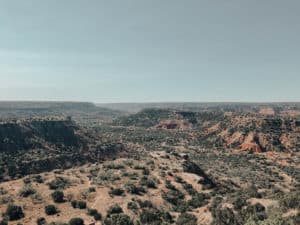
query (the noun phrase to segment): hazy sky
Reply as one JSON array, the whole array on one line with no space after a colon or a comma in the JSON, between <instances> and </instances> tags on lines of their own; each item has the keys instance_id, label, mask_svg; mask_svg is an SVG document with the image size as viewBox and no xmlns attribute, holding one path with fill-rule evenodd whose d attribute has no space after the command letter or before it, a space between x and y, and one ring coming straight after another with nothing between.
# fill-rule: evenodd
<instances>
[{"instance_id":1,"label":"hazy sky","mask_svg":"<svg viewBox=\"0 0 300 225\"><path fill-rule=\"evenodd\" d=\"M102 102L182 101L300 101L300 0L111 0L0 0L0 100L70 100Z\"/></svg>"}]
</instances>

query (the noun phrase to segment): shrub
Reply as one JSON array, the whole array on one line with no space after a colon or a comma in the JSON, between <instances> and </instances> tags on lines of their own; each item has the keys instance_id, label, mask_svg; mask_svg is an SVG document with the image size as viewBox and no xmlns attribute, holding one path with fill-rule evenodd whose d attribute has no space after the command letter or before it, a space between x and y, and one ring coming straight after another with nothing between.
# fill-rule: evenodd
<instances>
[{"instance_id":1,"label":"shrub","mask_svg":"<svg viewBox=\"0 0 300 225\"><path fill-rule=\"evenodd\" d=\"M172 216L169 212L161 212L161 218L168 224L170 224L174 222Z\"/></svg>"},{"instance_id":2,"label":"shrub","mask_svg":"<svg viewBox=\"0 0 300 225\"><path fill-rule=\"evenodd\" d=\"M134 211L138 210L138 206L135 202L131 201L133 202L128 202L127 207L129 209L133 211Z\"/></svg>"},{"instance_id":3,"label":"shrub","mask_svg":"<svg viewBox=\"0 0 300 225\"><path fill-rule=\"evenodd\" d=\"M193 195L191 200L188 201L188 205L194 208L202 207L203 206L207 204L208 203L206 199L206 195L202 193L198 193L194 195Z\"/></svg>"},{"instance_id":4,"label":"shrub","mask_svg":"<svg viewBox=\"0 0 300 225\"><path fill-rule=\"evenodd\" d=\"M124 194L124 190L120 188L116 188L109 191L110 196L111 195L118 196L122 196Z\"/></svg>"},{"instance_id":5,"label":"shrub","mask_svg":"<svg viewBox=\"0 0 300 225\"><path fill-rule=\"evenodd\" d=\"M46 223L46 219L42 217L41 217L37 219L37 225L45 225Z\"/></svg>"},{"instance_id":6,"label":"shrub","mask_svg":"<svg viewBox=\"0 0 300 225\"><path fill-rule=\"evenodd\" d=\"M185 182L181 177L177 176L174 177L176 182L179 183L185 183Z\"/></svg>"},{"instance_id":7,"label":"shrub","mask_svg":"<svg viewBox=\"0 0 300 225\"><path fill-rule=\"evenodd\" d=\"M71 184L70 180L66 178L62 177L56 177L55 179L48 183L49 188L52 190L65 189L65 188L70 186Z\"/></svg>"},{"instance_id":8,"label":"shrub","mask_svg":"<svg viewBox=\"0 0 300 225\"><path fill-rule=\"evenodd\" d=\"M150 174L150 170L148 168L144 168L142 171L142 174L145 175L149 175Z\"/></svg>"},{"instance_id":9,"label":"shrub","mask_svg":"<svg viewBox=\"0 0 300 225\"><path fill-rule=\"evenodd\" d=\"M90 193L95 192L96 192L96 188L94 187L89 187L88 190Z\"/></svg>"},{"instance_id":10,"label":"shrub","mask_svg":"<svg viewBox=\"0 0 300 225\"><path fill-rule=\"evenodd\" d=\"M47 225L69 225L67 223L59 222L52 222Z\"/></svg>"},{"instance_id":11,"label":"shrub","mask_svg":"<svg viewBox=\"0 0 300 225\"><path fill-rule=\"evenodd\" d=\"M112 217L107 217L104 221L104 225L134 225L134 224L131 220L129 216L125 214L114 214L116 215L112 215Z\"/></svg>"},{"instance_id":12,"label":"shrub","mask_svg":"<svg viewBox=\"0 0 300 225\"><path fill-rule=\"evenodd\" d=\"M181 201L183 198L184 200L184 194L178 190L172 190L162 194L162 198L168 202L174 205L178 205Z\"/></svg>"},{"instance_id":13,"label":"shrub","mask_svg":"<svg viewBox=\"0 0 300 225\"><path fill-rule=\"evenodd\" d=\"M47 205L45 208L45 213L48 215L54 215L58 212L56 207L53 205Z\"/></svg>"},{"instance_id":14,"label":"shrub","mask_svg":"<svg viewBox=\"0 0 300 225\"><path fill-rule=\"evenodd\" d=\"M84 225L84 223L83 219L79 218L73 218L69 221L69 225Z\"/></svg>"},{"instance_id":15,"label":"shrub","mask_svg":"<svg viewBox=\"0 0 300 225\"><path fill-rule=\"evenodd\" d=\"M197 223L197 219L195 215L187 213L183 213L181 214L180 214L176 222L177 225L196 225Z\"/></svg>"},{"instance_id":16,"label":"shrub","mask_svg":"<svg viewBox=\"0 0 300 225\"><path fill-rule=\"evenodd\" d=\"M19 192L19 196L23 197L27 197L36 193L36 190L29 184L27 184L23 186Z\"/></svg>"},{"instance_id":17,"label":"shrub","mask_svg":"<svg viewBox=\"0 0 300 225\"><path fill-rule=\"evenodd\" d=\"M165 187L168 189L173 190L177 190L175 186L172 184L171 183L169 180L166 180L165 184L166 182Z\"/></svg>"},{"instance_id":18,"label":"shrub","mask_svg":"<svg viewBox=\"0 0 300 225\"><path fill-rule=\"evenodd\" d=\"M144 209L140 215L140 220L142 224L161 224L162 222L161 216L159 212L154 210L145 211Z\"/></svg>"},{"instance_id":19,"label":"shrub","mask_svg":"<svg viewBox=\"0 0 300 225\"><path fill-rule=\"evenodd\" d=\"M93 216L96 221L100 221L102 219L102 215L95 209L88 209L87 214L91 216Z\"/></svg>"},{"instance_id":20,"label":"shrub","mask_svg":"<svg viewBox=\"0 0 300 225\"><path fill-rule=\"evenodd\" d=\"M248 197L249 198L261 198L262 196L258 191L257 187L253 185L252 185L246 189L245 192L245 193Z\"/></svg>"},{"instance_id":21,"label":"shrub","mask_svg":"<svg viewBox=\"0 0 300 225\"><path fill-rule=\"evenodd\" d=\"M4 195L8 193L7 190L6 190L2 187L0 187L0 195Z\"/></svg>"},{"instance_id":22,"label":"shrub","mask_svg":"<svg viewBox=\"0 0 300 225\"><path fill-rule=\"evenodd\" d=\"M31 195L31 200L32 198L33 203L41 203L43 199L41 195L38 193L34 193L36 194Z\"/></svg>"},{"instance_id":23,"label":"shrub","mask_svg":"<svg viewBox=\"0 0 300 225\"><path fill-rule=\"evenodd\" d=\"M103 172L99 173L97 177L93 179L93 182L97 184L101 185L113 182L117 180L120 180L120 177L112 172L113 171L105 171L107 172Z\"/></svg>"},{"instance_id":24,"label":"shrub","mask_svg":"<svg viewBox=\"0 0 300 225\"><path fill-rule=\"evenodd\" d=\"M243 218L244 221L246 221L250 218L252 218L258 221L259 220L264 220L266 218L265 211L265 207L259 203L254 204L256 205L249 205L247 208L243 209L240 213Z\"/></svg>"},{"instance_id":25,"label":"shrub","mask_svg":"<svg viewBox=\"0 0 300 225\"><path fill-rule=\"evenodd\" d=\"M64 193L60 191L54 191L51 195L54 202L56 203L60 203L64 202Z\"/></svg>"},{"instance_id":26,"label":"shrub","mask_svg":"<svg viewBox=\"0 0 300 225\"><path fill-rule=\"evenodd\" d=\"M123 209L118 205L116 204L112 206L108 209L107 214L109 215L114 214L118 214L123 213Z\"/></svg>"},{"instance_id":27,"label":"shrub","mask_svg":"<svg viewBox=\"0 0 300 225\"><path fill-rule=\"evenodd\" d=\"M28 178L24 178L23 181L24 184L28 184L32 182L31 181L30 177L26 177Z\"/></svg>"},{"instance_id":28,"label":"shrub","mask_svg":"<svg viewBox=\"0 0 300 225\"><path fill-rule=\"evenodd\" d=\"M226 225L237 225L239 224L232 210L233 209L228 208L220 209L222 208L217 208L212 212L214 219L215 224Z\"/></svg>"},{"instance_id":29,"label":"shrub","mask_svg":"<svg viewBox=\"0 0 300 225\"><path fill-rule=\"evenodd\" d=\"M285 210L289 209L293 209L300 208L300 192L295 192L287 194L286 194L280 199L279 203L281 207Z\"/></svg>"},{"instance_id":30,"label":"shrub","mask_svg":"<svg viewBox=\"0 0 300 225\"><path fill-rule=\"evenodd\" d=\"M33 177L33 180L38 183L43 183L44 181L41 175L37 175Z\"/></svg>"},{"instance_id":31,"label":"shrub","mask_svg":"<svg viewBox=\"0 0 300 225\"><path fill-rule=\"evenodd\" d=\"M144 188L140 186L136 186L135 184L131 183L126 183L125 186L127 192L131 194L140 195L138 194L144 193L146 192Z\"/></svg>"},{"instance_id":32,"label":"shrub","mask_svg":"<svg viewBox=\"0 0 300 225\"><path fill-rule=\"evenodd\" d=\"M152 208L153 206L152 202L148 200L142 201L143 200L138 200L138 202L141 208Z\"/></svg>"},{"instance_id":33,"label":"shrub","mask_svg":"<svg viewBox=\"0 0 300 225\"><path fill-rule=\"evenodd\" d=\"M8 205L7 210L6 208L6 213L5 213L9 220L12 221L18 220L24 217L24 215L23 211L21 207L16 205Z\"/></svg>"},{"instance_id":34,"label":"shrub","mask_svg":"<svg viewBox=\"0 0 300 225\"><path fill-rule=\"evenodd\" d=\"M247 205L247 203L246 199L241 197L237 197L233 202L234 208L236 210L241 210L242 208L243 207Z\"/></svg>"},{"instance_id":35,"label":"shrub","mask_svg":"<svg viewBox=\"0 0 300 225\"><path fill-rule=\"evenodd\" d=\"M111 169L118 170L126 168L123 166L125 165L120 164L112 163L107 163L102 166L107 169Z\"/></svg>"},{"instance_id":36,"label":"shrub","mask_svg":"<svg viewBox=\"0 0 300 225\"><path fill-rule=\"evenodd\" d=\"M197 192L193 187L192 185L187 183L183 183L182 185L185 190L191 195L193 195L197 194Z\"/></svg>"},{"instance_id":37,"label":"shrub","mask_svg":"<svg viewBox=\"0 0 300 225\"><path fill-rule=\"evenodd\" d=\"M71 204L73 208L85 209L87 205L85 201L81 201L73 200L72 199Z\"/></svg>"},{"instance_id":38,"label":"shrub","mask_svg":"<svg viewBox=\"0 0 300 225\"><path fill-rule=\"evenodd\" d=\"M86 207L86 202L84 201L78 201L78 203L77 204L79 209L85 209Z\"/></svg>"},{"instance_id":39,"label":"shrub","mask_svg":"<svg viewBox=\"0 0 300 225\"><path fill-rule=\"evenodd\" d=\"M140 181L140 185L147 186L149 188L156 188L156 184L154 180L149 178L148 176L143 176Z\"/></svg>"}]
</instances>

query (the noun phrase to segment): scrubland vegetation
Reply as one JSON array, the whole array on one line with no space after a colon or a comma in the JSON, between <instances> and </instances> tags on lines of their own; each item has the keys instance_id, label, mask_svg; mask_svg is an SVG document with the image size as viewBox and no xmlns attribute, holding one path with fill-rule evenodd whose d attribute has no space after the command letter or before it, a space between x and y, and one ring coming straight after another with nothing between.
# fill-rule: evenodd
<instances>
[{"instance_id":1,"label":"scrubland vegetation","mask_svg":"<svg viewBox=\"0 0 300 225\"><path fill-rule=\"evenodd\" d=\"M283 109L276 108L277 115L261 115L256 108L238 107L234 110L225 107L201 110L148 109L136 114L106 121L98 124L93 120L92 124L77 122L67 119L52 120L43 118L39 123L36 119L0 124L1 149L0 170L0 224L75 225L103 224L108 225L165 225L169 224L182 225L295 225L300 224L300 210L299 125L300 117L283 114ZM252 109L251 113L242 111Z\"/></svg>"}]
</instances>

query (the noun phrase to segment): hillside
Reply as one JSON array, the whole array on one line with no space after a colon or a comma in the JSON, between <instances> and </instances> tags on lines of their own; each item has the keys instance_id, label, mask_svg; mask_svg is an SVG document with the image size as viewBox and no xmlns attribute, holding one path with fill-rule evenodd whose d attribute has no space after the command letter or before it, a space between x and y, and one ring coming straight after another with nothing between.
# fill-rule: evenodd
<instances>
[{"instance_id":1,"label":"hillside","mask_svg":"<svg viewBox=\"0 0 300 225\"><path fill-rule=\"evenodd\" d=\"M199 112L187 111L182 111L162 109L146 109L135 114L120 118L114 121L113 125L128 127L139 127L151 129L175 131L185 131L193 136L192 141L200 145L204 145L208 147L231 148L257 152L274 151L297 151L300 146L300 120L299 116L289 116L284 114L274 115L267 115L259 113L246 113L226 112L219 110L204 110Z\"/></svg>"},{"instance_id":2,"label":"hillside","mask_svg":"<svg viewBox=\"0 0 300 225\"><path fill-rule=\"evenodd\" d=\"M123 151L123 145L116 143L101 143L98 138L91 133L87 134L85 129L81 127L72 120L56 117L50 118L41 118L18 120L9 120L0 124L0 172L1 170L0 180L14 179L29 174L38 173L55 169L60 169L69 168L76 165L81 165L88 162L92 162L109 157L116 157L119 151Z\"/></svg>"}]
</instances>

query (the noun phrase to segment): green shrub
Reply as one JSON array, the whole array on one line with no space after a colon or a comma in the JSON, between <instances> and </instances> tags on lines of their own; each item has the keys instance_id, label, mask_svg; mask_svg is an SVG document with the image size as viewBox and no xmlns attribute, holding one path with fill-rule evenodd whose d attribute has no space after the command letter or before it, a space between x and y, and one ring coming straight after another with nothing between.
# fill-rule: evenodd
<instances>
[{"instance_id":1,"label":"green shrub","mask_svg":"<svg viewBox=\"0 0 300 225\"><path fill-rule=\"evenodd\" d=\"M143 200L138 200L138 202L141 208L152 208L153 206L152 202L148 200L142 201Z\"/></svg>"},{"instance_id":2,"label":"green shrub","mask_svg":"<svg viewBox=\"0 0 300 225\"><path fill-rule=\"evenodd\" d=\"M225 209L220 208L216 208L216 209L212 211L212 214L214 218L214 223L220 225L239 225L239 224L232 210L233 209L227 208L223 208Z\"/></svg>"},{"instance_id":3,"label":"green shrub","mask_svg":"<svg viewBox=\"0 0 300 225\"><path fill-rule=\"evenodd\" d=\"M73 200L72 199L71 204L73 208L85 209L87 206L86 202L85 201L81 201Z\"/></svg>"},{"instance_id":4,"label":"green shrub","mask_svg":"<svg viewBox=\"0 0 300 225\"><path fill-rule=\"evenodd\" d=\"M36 193L36 190L29 184L25 184L21 189L18 194L19 194L19 196L23 197L27 197Z\"/></svg>"},{"instance_id":5,"label":"green shrub","mask_svg":"<svg viewBox=\"0 0 300 225\"><path fill-rule=\"evenodd\" d=\"M41 175L37 175L33 177L33 181L37 182L38 183L43 183L44 181Z\"/></svg>"},{"instance_id":6,"label":"green shrub","mask_svg":"<svg viewBox=\"0 0 300 225\"><path fill-rule=\"evenodd\" d=\"M57 208L53 205L47 205L45 208L45 213L48 215L54 215L58 213L58 212Z\"/></svg>"},{"instance_id":7,"label":"green shrub","mask_svg":"<svg viewBox=\"0 0 300 225\"><path fill-rule=\"evenodd\" d=\"M193 195L197 194L197 192L193 187L192 185L187 183L183 183L182 185L183 187L187 192L188 193L191 195Z\"/></svg>"},{"instance_id":8,"label":"green shrub","mask_svg":"<svg viewBox=\"0 0 300 225\"><path fill-rule=\"evenodd\" d=\"M138 206L137 203L136 203L132 201L130 202L128 202L127 207L129 209L133 211L137 211L138 210Z\"/></svg>"},{"instance_id":9,"label":"green shrub","mask_svg":"<svg viewBox=\"0 0 300 225\"><path fill-rule=\"evenodd\" d=\"M96 192L96 188L94 187L89 187L88 190L90 193L95 192Z\"/></svg>"},{"instance_id":10,"label":"green shrub","mask_svg":"<svg viewBox=\"0 0 300 225\"><path fill-rule=\"evenodd\" d=\"M280 199L279 203L281 207L285 210L291 209L295 209L300 208L300 192L294 192L286 194Z\"/></svg>"},{"instance_id":11,"label":"green shrub","mask_svg":"<svg viewBox=\"0 0 300 225\"><path fill-rule=\"evenodd\" d=\"M168 202L174 205L179 205L184 198L184 194L178 190L171 190L162 194L162 198Z\"/></svg>"},{"instance_id":12,"label":"green shrub","mask_svg":"<svg viewBox=\"0 0 300 225\"><path fill-rule=\"evenodd\" d=\"M43 217L41 217L37 219L37 225L45 225L47 223L45 218Z\"/></svg>"},{"instance_id":13,"label":"green shrub","mask_svg":"<svg viewBox=\"0 0 300 225\"><path fill-rule=\"evenodd\" d=\"M253 185L252 185L246 189L245 189L244 193L245 191L246 196L248 196L248 198L261 198L262 196L258 191L257 187Z\"/></svg>"},{"instance_id":14,"label":"green shrub","mask_svg":"<svg viewBox=\"0 0 300 225\"><path fill-rule=\"evenodd\" d=\"M91 216L93 216L96 221L100 221L102 219L102 215L95 209L88 209L87 214Z\"/></svg>"},{"instance_id":15,"label":"green shrub","mask_svg":"<svg viewBox=\"0 0 300 225\"><path fill-rule=\"evenodd\" d=\"M108 209L107 214L109 215L114 214L118 214L123 213L123 209L118 205L116 204L112 206Z\"/></svg>"},{"instance_id":16,"label":"green shrub","mask_svg":"<svg viewBox=\"0 0 300 225\"><path fill-rule=\"evenodd\" d=\"M9 192L2 187L0 187L0 195L4 195L8 193Z\"/></svg>"},{"instance_id":17,"label":"green shrub","mask_svg":"<svg viewBox=\"0 0 300 225\"><path fill-rule=\"evenodd\" d=\"M78 208L81 209L85 209L86 207L87 206L85 201L78 201L77 205L78 203Z\"/></svg>"},{"instance_id":18,"label":"green shrub","mask_svg":"<svg viewBox=\"0 0 300 225\"><path fill-rule=\"evenodd\" d=\"M132 183L126 183L125 186L126 191L131 194L139 195L146 192L144 188L142 186L138 186Z\"/></svg>"},{"instance_id":19,"label":"green shrub","mask_svg":"<svg viewBox=\"0 0 300 225\"><path fill-rule=\"evenodd\" d=\"M84 225L84 223L83 219L79 218L73 218L69 221L69 225Z\"/></svg>"},{"instance_id":20,"label":"green shrub","mask_svg":"<svg viewBox=\"0 0 300 225\"><path fill-rule=\"evenodd\" d=\"M145 183L145 185L149 188L153 188L153 189L157 188L156 185L156 184L153 180L149 179L147 179Z\"/></svg>"},{"instance_id":21,"label":"green shrub","mask_svg":"<svg viewBox=\"0 0 300 225\"><path fill-rule=\"evenodd\" d=\"M122 196L124 194L124 190L120 188L116 188L109 191L110 196L111 195L116 196Z\"/></svg>"},{"instance_id":22,"label":"green shrub","mask_svg":"<svg viewBox=\"0 0 300 225\"><path fill-rule=\"evenodd\" d=\"M125 165L119 164L118 164L110 162L111 163L107 163L102 166L107 169L111 169L118 170L126 168L123 166Z\"/></svg>"},{"instance_id":23,"label":"green shrub","mask_svg":"<svg viewBox=\"0 0 300 225\"><path fill-rule=\"evenodd\" d=\"M176 222L177 225L197 225L197 219L195 215L187 213L184 213L180 214Z\"/></svg>"},{"instance_id":24,"label":"green shrub","mask_svg":"<svg viewBox=\"0 0 300 225\"><path fill-rule=\"evenodd\" d=\"M167 181L166 179L165 184L166 182L165 187L168 189L173 190L177 190L175 186L172 184L171 183L168 179Z\"/></svg>"},{"instance_id":25,"label":"green shrub","mask_svg":"<svg viewBox=\"0 0 300 225\"><path fill-rule=\"evenodd\" d=\"M185 183L185 182L181 177L177 176L173 177L175 178L175 182L179 183L183 184L181 183Z\"/></svg>"},{"instance_id":26,"label":"green shrub","mask_svg":"<svg viewBox=\"0 0 300 225\"><path fill-rule=\"evenodd\" d=\"M32 195L31 194L31 198L33 202L34 203L42 203L43 197L40 195L42 194L36 193Z\"/></svg>"},{"instance_id":27,"label":"green shrub","mask_svg":"<svg viewBox=\"0 0 300 225\"><path fill-rule=\"evenodd\" d=\"M25 216L21 207L16 205L8 205L7 209L6 210L5 214L11 222L12 221L18 220L24 217Z\"/></svg>"},{"instance_id":28,"label":"green shrub","mask_svg":"<svg viewBox=\"0 0 300 225\"><path fill-rule=\"evenodd\" d=\"M233 202L234 208L236 210L241 210L242 208L243 207L247 205L247 202L245 198L241 197L237 197Z\"/></svg>"},{"instance_id":29,"label":"green shrub","mask_svg":"<svg viewBox=\"0 0 300 225\"><path fill-rule=\"evenodd\" d=\"M205 199L207 198L205 194L201 193L198 193L194 195L191 197L193 198L188 201L188 205L192 207L192 208L196 208L201 207L207 204L209 202Z\"/></svg>"},{"instance_id":30,"label":"green shrub","mask_svg":"<svg viewBox=\"0 0 300 225\"><path fill-rule=\"evenodd\" d=\"M256 205L250 205L246 208L242 209L242 212L241 210L240 214L245 222L246 221L250 218L252 218L258 221L259 220L264 220L266 217L265 211L265 207L259 203L254 204Z\"/></svg>"},{"instance_id":31,"label":"green shrub","mask_svg":"<svg viewBox=\"0 0 300 225\"><path fill-rule=\"evenodd\" d=\"M49 188L52 190L62 190L70 186L71 184L70 180L66 178L62 177L56 177L55 179L48 183Z\"/></svg>"},{"instance_id":32,"label":"green shrub","mask_svg":"<svg viewBox=\"0 0 300 225\"><path fill-rule=\"evenodd\" d=\"M144 210L140 215L140 220L142 224L156 224L158 225L162 223L162 221L161 216L159 212L154 210Z\"/></svg>"},{"instance_id":33,"label":"green shrub","mask_svg":"<svg viewBox=\"0 0 300 225\"><path fill-rule=\"evenodd\" d=\"M46 225L70 225L68 223L60 222L52 222L48 224Z\"/></svg>"},{"instance_id":34,"label":"green shrub","mask_svg":"<svg viewBox=\"0 0 300 225\"><path fill-rule=\"evenodd\" d=\"M60 203L64 202L64 193L60 191L54 191L51 195L54 202L56 203Z\"/></svg>"},{"instance_id":35,"label":"green shrub","mask_svg":"<svg viewBox=\"0 0 300 225\"><path fill-rule=\"evenodd\" d=\"M125 214L115 214L110 217L106 217L104 221L104 225L134 225L134 224L131 220L129 216Z\"/></svg>"}]
</instances>

